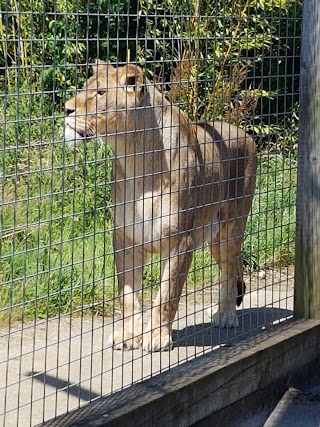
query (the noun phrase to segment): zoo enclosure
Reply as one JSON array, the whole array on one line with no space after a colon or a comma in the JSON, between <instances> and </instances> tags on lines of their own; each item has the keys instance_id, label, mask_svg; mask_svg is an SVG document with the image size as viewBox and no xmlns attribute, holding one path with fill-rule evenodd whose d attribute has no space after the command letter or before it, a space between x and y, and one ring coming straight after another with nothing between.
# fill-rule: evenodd
<instances>
[{"instance_id":1,"label":"zoo enclosure","mask_svg":"<svg viewBox=\"0 0 320 427\"><path fill-rule=\"evenodd\" d=\"M157 3L141 2L49 2L45 4L1 3L1 157L0 277L1 361L1 394L3 423L40 422L163 371L266 326L292 316L295 225L301 2L290 0L232 2L225 0L218 5L214 2ZM238 311L240 328L212 328L203 310L208 305L217 305L219 275L208 250L197 252L190 269L185 292L181 300L175 334L176 347L173 354L147 354L137 350L126 353L112 351L106 337L120 321L111 238L113 204L110 193L111 165L114 154L107 145L96 138L72 151L68 149L61 134L64 103L84 84L97 57L120 64L130 61L139 62L150 81L174 104L185 110L191 120L200 122L221 119L244 128L254 137L259 153L256 194L247 227L244 246L247 292L244 304ZM160 270L159 258L151 257L145 270L143 284L143 305L148 308L156 292Z\"/></svg>"}]
</instances>

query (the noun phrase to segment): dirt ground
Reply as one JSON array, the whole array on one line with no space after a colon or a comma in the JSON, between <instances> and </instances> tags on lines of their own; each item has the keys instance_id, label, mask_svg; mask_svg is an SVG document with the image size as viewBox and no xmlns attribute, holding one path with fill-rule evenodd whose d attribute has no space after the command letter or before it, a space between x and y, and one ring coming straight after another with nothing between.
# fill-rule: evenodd
<instances>
[{"instance_id":1,"label":"dirt ground","mask_svg":"<svg viewBox=\"0 0 320 427\"><path fill-rule=\"evenodd\" d=\"M115 351L108 345L108 337L114 329L121 326L121 320L98 316L73 317L69 316L39 321L35 324L20 325L8 332L4 327L0 331L0 426L21 426L34 425L76 408L102 395L107 395L128 386L133 383L150 377L202 354L222 345L233 345L238 337L257 331L263 331L266 325L278 322L292 316L293 302L293 270L290 266L279 271L265 270L246 277L247 291L244 302L238 310L240 326L235 329L223 329L212 326L203 308L216 299L218 290L214 291L213 298L210 291L199 290L186 292L181 299L173 330L174 348L171 352L149 354L140 349L132 351ZM146 323L148 319L149 310L143 314Z\"/></svg>"}]
</instances>

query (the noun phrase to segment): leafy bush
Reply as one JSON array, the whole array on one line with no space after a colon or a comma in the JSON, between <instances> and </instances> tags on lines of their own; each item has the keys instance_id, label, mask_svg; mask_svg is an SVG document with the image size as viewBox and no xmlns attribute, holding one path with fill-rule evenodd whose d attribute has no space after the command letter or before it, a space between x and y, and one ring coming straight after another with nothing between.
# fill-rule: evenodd
<instances>
[{"instance_id":1,"label":"leafy bush","mask_svg":"<svg viewBox=\"0 0 320 427\"><path fill-rule=\"evenodd\" d=\"M276 148L280 129L286 129L286 121L293 114L292 105L298 101L298 80L301 21L301 1L293 0L210 1L200 2L193 0L178 2L168 2L161 4L140 0L141 14L146 23L146 45L139 45L137 55L139 62L146 64L150 76L156 81L167 82L167 92L172 101L183 107L193 119L223 119L244 127L261 138L261 148ZM286 113L279 121L279 112ZM290 150L297 141L296 137L294 143L289 145Z\"/></svg>"},{"instance_id":2,"label":"leafy bush","mask_svg":"<svg viewBox=\"0 0 320 427\"><path fill-rule=\"evenodd\" d=\"M14 0L0 0L0 36L3 41L0 45L0 66L4 72L5 82L2 84L6 91L15 92L26 79L30 85L28 91L46 91L55 104L62 108L67 89L80 86L87 76L88 70L87 64L94 61L96 57L108 58L113 61L126 59L128 47L136 43L132 42L128 44L125 39L134 37L136 29L136 18L132 18L128 25L124 15L137 11L137 1L118 0L116 3L105 0L76 1L64 0L33 1L32 3L23 0L18 3Z\"/></svg>"}]
</instances>

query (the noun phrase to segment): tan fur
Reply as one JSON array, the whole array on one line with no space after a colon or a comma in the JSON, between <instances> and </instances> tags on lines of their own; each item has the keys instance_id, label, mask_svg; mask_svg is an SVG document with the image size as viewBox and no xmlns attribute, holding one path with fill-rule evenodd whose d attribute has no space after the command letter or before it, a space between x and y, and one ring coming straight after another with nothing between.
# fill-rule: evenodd
<instances>
[{"instance_id":1,"label":"tan fur","mask_svg":"<svg viewBox=\"0 0 320 427\"><path fill-rule=\"evenodd\" d=\"M244 131L226 123L219 122L196 125L190 124L185 113L170 104L158 90L146 78L141 68L132 64L117 68L98 60L93 77L89 78L84 87L75 97L66 102L65 139L69 142L98 135L105 138L113 147L115 155L113 167L112 194L114 205L114 247L124 328L112 334L111 341L116 349L142 347L148 351L167 350L172 348L171 329L184 283L191 263L193 250L208 243L220 269L221 285L219 309L214 313L209 309L213 324L228 327L237 327L236 302L241 303L244 288L241 249L246 221L251 207L257 165L255 143ZM162 265L160 290L154 302L148 327L143 331L138 295L143 275L143 269L148 253L161 253Z\"/></svg>"}]
</instances>

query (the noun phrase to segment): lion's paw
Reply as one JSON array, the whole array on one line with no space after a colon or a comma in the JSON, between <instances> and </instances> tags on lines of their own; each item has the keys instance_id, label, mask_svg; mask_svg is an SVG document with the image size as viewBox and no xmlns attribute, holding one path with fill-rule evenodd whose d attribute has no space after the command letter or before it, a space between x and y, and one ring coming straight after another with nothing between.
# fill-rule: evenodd
<instances>
[{"instance_id":1,"label":"lion's paw","mask_svg":"<svg viewBox=\"0 0 320 427\"><path fill-rule=\"evenodd\" d=\"M223 328L227 328L238 327L239 325L239 321L236 312L236 310L225 312L218 311L214 312L211 306L207 309L207 313L210 318L213 325L222 327Z\"/></svg>"},{"instance_id":2,"label":"lion's paw","mask_svg":"<svg viewBox=\"0 0 320 427\"><path fill-rule=\"evenodd\" d=\"M136 349L140 347L141 340L140 336L134 336L131 332L125 331L116 331L109 336L109 344L113 346L114 349L121 350L129 350Z\"/></svg>"},{"instance_id":3,"label":"lion's paw","mask_svg":"<svg viewBox=\"0 0 320 427\"><path fill-rule=\"evenodd\" d=\"M163 351L168 351L172 350L173 347L171 335L166 333L167 334L160 333L160 331L150 331L152 332L147 332L143 335L142 342L142 346L143 350L150 352Z\"/></svg>"}]
</instances>

